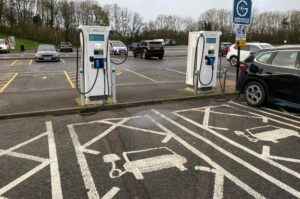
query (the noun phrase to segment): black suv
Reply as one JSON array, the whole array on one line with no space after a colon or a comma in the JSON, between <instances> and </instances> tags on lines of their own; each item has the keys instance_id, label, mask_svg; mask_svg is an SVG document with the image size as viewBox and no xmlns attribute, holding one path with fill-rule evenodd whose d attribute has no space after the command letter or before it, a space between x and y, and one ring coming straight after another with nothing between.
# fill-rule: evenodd
<instances>
[{"instance_id":1,"label":"black suv","mask_svg":"<svg viewBox=\"0 0 300 199\"><path fill-rule=\"evenodd\" d=\"M144 59L148 59L151 57L158 57L160 60L163 59L164 55L164 45L160 42L150 40L144 40L146 41L141 41L133 50L133 54L136 59L139 55Z\"/></svg>"},{"instance_id":2,"label":"black suv","mask_svg":"<svg viewBox=\"0 0 300 199\"><path fill-rule=\"evenodd\" d=\"M300 46L293 47L284 47L261 50L251 54L240 67L240 76L238 82L238 86L244 95L246 100L249 105L257 107L263 105L267 101L281 106L285 106L300 109Z\"/></svg>"}]
</instances>

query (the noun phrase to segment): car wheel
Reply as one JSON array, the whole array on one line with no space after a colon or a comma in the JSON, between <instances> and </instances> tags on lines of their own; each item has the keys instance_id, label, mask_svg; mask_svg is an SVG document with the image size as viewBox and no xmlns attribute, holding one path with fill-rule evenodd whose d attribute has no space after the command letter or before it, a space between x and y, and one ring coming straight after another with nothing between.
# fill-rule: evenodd
<instances>
[{"instance_id":1,"label":"car wheel","mask_svg":"<svg viewBox=\"0 0 300 199\"><path fill-rule=\"evenodd\" d=\"M159 56L159 60L162 60L164 56Z\"/></svg>"},{"instance_id":2,"label":"car wheel","mask_svg":"<svg viewBox=\"0 0 300 199\"><path fill-rule=\"evenodd\" d=\"M238 57L234 56L232 56L229 61L231 66L232 66L236 67L237 65Z\"/></svg>"},{"instance_id":3,"label":"car wheel","mask_svg":"<svg viewBox=\"0 0 300 199\"><path fill-rule=\"evenodd\" d=\"M261 83L257 82L251 82L247 84L244 91L244 96L246 101L250 106L259 107L263 105L266 99L266 90Z\"/></svg>"},{"instance_id":4,"label":"car wheel","mask_svg":"<svg viewBox=\"0 0 300 199\"><path fill-rule=\"evenodd\" d=\"M134 58L137 58L137 54L135 52L134 54Z\"/></svg>"}]
</instances>

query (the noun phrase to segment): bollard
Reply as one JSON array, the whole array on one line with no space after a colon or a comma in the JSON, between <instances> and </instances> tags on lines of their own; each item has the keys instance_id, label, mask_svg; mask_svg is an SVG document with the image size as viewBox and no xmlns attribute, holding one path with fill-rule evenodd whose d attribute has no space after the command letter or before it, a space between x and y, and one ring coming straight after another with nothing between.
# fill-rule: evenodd
<instances>
[{"instance_id":1,"label":"bollard","mask_svg":"<svg viewBox=\"0 0 300 199\"><path fill-rule=\"evenodd\" d=\"M223 70L223 83L222 92L221 90L222 94L225 94L226 84L227 74L227 70L225 67Z\"/></svg>"},{"instance_id":2,"label":"bollard","mask_svg":"<svg viewBox=\"0 0 300 199\"><path fill-rule=\"evenodd\" d=\"M79 69L80 81L80 90L83 94L84 92L84 72L83 68L81 68ZM81 106L85 106L85 97L82 93L81 96Z\"/></svg>"},{"instance_id":3,"label":"bollard","mask_svg":"<svg viewBox=\"0 0 300 199\"><path fill-rule=\"evenodd\" d=\"M112 94L113 104L116 104L117 103L116 88L116 70L114 66L112 66Z\"/></svg>"}]
</instances>

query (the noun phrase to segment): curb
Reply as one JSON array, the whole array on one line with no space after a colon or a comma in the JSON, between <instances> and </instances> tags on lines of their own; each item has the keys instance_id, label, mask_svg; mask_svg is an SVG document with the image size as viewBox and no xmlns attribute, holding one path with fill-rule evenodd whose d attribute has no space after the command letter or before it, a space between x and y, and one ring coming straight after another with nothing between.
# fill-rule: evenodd
<instances>
[{"instance_id":1,"label":"curb","mask_svg":"<svg viewBox=\"0 0 300 199\"><path fill-rule=\"evenodd\" d=\"M27 112L11 114L6 114L0 115L0 120L4 120L22 118L32 117L43 116L56 116L63 115L78 114L83 112L84 111L88 113L90 112L101 111L114 110L118 109L136 107L143 106L156 105L168 103L172 103L185 101L189 101L199 99L205 99L213 97L217 98L218 97L228 97L233 96L237 94L237 92L231 92L233 93L228 93L223 95L221 94L211 94L195 96L194 96L171 98L160 99L148 101L141 101L122 103L110 105L105 105L101 107L97 108L97 107L86 108L82 107L77 107L62 109L47 110L32 112Z\"/></svg>"}]
</instances>

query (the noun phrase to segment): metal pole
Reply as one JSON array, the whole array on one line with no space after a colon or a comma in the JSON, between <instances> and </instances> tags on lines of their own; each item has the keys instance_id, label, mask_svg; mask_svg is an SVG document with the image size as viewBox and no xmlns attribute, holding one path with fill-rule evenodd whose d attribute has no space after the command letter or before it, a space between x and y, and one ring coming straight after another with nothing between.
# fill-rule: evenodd
<instances>
[{"instance_id":1,"label":"metal pole","mask_svg":"<svg viewBox=\"0 0 300 199\"><path fill-rule=\"evenodd\" d=\"M240 44L241 43L237 42L238 46L238 56L236 68L236 89L238 89L238 83L239 73L240 59L240 53L241 49Z\"/></svg>"},{"instance_id":2,"label":"metal pole","mask_svg":"<svg viewBox=\"0 0 300 199\"><path fill-rule=\"evenodd\" d=\"M83 94L85 92L84 89L84 72L83 68L81 68L79 69L80 79L80 90ZM85 97L82 93L81 96L81 106L85 106Z\"/></svg>"},{"instance_id":3,"label":"metal pole","mask_svg":"<svg viewBox=\"0 0 300 199\"><path fill-rule=\"evenodd\" d=\"M227 73L227 69L224 68L223 71L223 81L222 94L225 94L226 85Z\"/></svg>"},{"instance_id":4,"label":"metal pole","mask_svg":"<svg viewBox=\"0 0 300 199\"><path fill-rule=\"evenodd\" d=\"M113 104L116 104L117 103L116 88L116 71L115 66L112 66L112 92Z\"/></svg>"}]
</instances>

